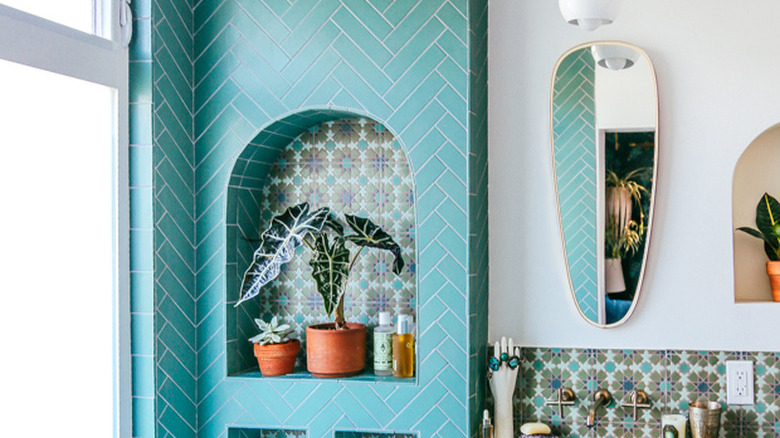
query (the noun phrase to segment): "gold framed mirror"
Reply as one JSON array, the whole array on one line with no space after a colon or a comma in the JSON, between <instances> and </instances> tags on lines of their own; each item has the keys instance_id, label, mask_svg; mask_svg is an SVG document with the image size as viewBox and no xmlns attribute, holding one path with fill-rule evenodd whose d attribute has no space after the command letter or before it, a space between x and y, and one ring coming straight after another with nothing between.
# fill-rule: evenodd
<instances>
[{"instance_id":1,"label":"gold framed mirror","mask_svg":"<svg viewBox=\"0 0 780 438\"><path fill-rule=\"evenodd\" d=\"M658 106L656 77L651 60L641 48L622 42L606 41L582 44L569 50L558 60L553 73L550 100L550 133L558 215L567 273L573 301L580 315L591 324L605 328L624 324L635 310L641 292L650 243L655 200L658 153Z\"/></svg>"}]
</instances>

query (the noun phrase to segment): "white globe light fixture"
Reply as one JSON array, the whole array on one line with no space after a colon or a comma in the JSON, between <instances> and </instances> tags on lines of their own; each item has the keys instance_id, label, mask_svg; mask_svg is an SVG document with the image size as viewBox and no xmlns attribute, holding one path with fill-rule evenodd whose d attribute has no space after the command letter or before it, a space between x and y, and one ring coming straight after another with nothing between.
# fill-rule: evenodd
<instances>
[{"instance_id":1,"label":"white globe light fixture","mask_svg":"<svg viewBox=\"0 0 780 438\"><path fill-rule=\"evenodd\" d=\"M612 23L616 17L620 6L620 0L559 0L559 6L562 16L569 24L576 25L583 30L588 31L594 30L600 26Z\"/></svg>"},{"instance_id":2,"label":"white globe light fixture","mask_svg":"<svg viewBox=\"0 0 780 438\"><path fill-rule=\"evenodd\" d=\"M596 44L591 47L591 52L597 64L601 67L616 71L629 68L635 64L639 56L639 52L627 46L608 44Z\"/></svg>"}]
</instances>

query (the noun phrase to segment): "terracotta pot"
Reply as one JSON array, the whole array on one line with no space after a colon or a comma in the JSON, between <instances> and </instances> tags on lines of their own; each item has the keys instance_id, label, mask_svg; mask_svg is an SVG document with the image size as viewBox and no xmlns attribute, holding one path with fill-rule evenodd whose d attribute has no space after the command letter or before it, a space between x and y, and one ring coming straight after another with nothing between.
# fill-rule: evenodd
<instances>
[{"instance_id":1,"label":"terracotta pot","mask_svg":"<svg viewBox=\"0 0 780 438\"><path fill-rule=\"evenodd\" d=\"M626 290L622 265L622 260L619 258L605 258L605 289L606 293L619 293Z\"/></svg>"},{"instance_id":2,"label":"terracotta pot","mask_svg":"<svg viewBox=\"0 0 780 438\"><path fill-rule=\"evenodd\" d=\"M294 369L296 358L300 350L300 340L295 339L281 344L270 344L266 345L254 344L254 353L257 358L260 369L263 376L276 376L291 373Z\"/></svg>"},{"instance_id":3,"label":"terracotta pot","mask_svg":"<svg viewBox=\"0 0 780 438\"><path fill-rule=\"evenodd\" d=\"M347 328L343 330L335 330L333 323L308 326L306 330L307 368L314 376L323 378L344 377L358 374L365 368L366 354L366 326L358 323L346 323Z\"/></svg>"},{"instance_id":4,"label":"terracotta pot","mask_svg":"<svg viewBox=\"0 0 780 438\"><path fill-rule=\"evenodd\" d=\"M780 302L780 261L768 261L766 264L766 269L769 276L770 283L772 291L773 301Z\"/></svg>"}]
</instances>

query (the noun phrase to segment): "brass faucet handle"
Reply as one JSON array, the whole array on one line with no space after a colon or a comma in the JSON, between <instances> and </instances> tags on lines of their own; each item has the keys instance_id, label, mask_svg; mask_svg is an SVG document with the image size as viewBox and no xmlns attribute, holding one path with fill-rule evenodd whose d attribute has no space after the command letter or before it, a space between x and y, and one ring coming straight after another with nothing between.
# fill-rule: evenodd
<instances>
[{"instance_id":1,"label":"brass faucet handle","mask_svg":"<svg viewBox=\"0 0 780 438\"><path fill-rule=\"evenodd\" d=\"M633 411L633 417L634 421L637 421L637 408L650 408L649 398L646 392L640 389L631 391L629 398L629 402L624 401L620 404L632 407Z\"/></svg>"},{"instance_id":2,"label":"brass faucet handle","mask_svg":"<svg viewBox=\"0 0 780 438\"><path fill-rule=\"evenodd\" d=\"M557 400L546 400L545 403L547 405L557 405L559 410L559 414L561 418L564 418L564 406L569 405L574 405L576 398L574 391L570 388L566 387L562 387L557 390Z\"/></svg>"},{"instance_id":3,"label":"brass faucet handle","mask_svg":"<svg viewBox=\"0 0 780 438\"><path fill-rule=\"evenodd\" d=\"M593 398L596 403L600 405L607 406L612 402L612 396L608 389L600 388L594 393Z\"/></svg>"}]
</instances>

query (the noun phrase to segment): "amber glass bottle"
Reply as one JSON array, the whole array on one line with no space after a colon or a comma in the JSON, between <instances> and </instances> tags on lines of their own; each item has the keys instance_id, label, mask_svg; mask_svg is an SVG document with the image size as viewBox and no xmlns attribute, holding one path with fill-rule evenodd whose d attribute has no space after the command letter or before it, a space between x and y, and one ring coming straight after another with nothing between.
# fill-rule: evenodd
<instances>
[{"instance_id":1,"label":"amber glass bottle","mask_svg":"<svg viewBox=\"0 0 780 438\"><path fill-rule=\"evenodd\" d=\"M414 321L412 316L401 314L398 318L397 332L393 336L393 376L401 378L413 377L415 360L414 353L414 337L413 333Z\"/></svg>"}]
</instances>

